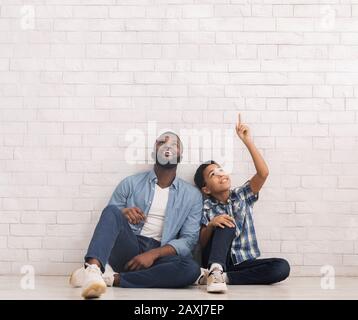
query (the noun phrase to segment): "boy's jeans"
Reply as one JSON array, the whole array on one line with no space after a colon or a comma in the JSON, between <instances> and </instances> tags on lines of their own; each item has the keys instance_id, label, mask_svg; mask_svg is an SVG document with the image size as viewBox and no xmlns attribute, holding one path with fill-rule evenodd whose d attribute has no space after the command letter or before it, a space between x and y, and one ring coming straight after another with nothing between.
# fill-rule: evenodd
<instances>
[{"instance_id":1,"label":"boy's jeans","mask_svg":"<svg viewBox=\"0 0 358 320\"><path fill-rule=\"evenodd\" d=\"M100 261L103 273L106 262L110 264L114 271L120 273L120 287L139 288L171 288L184 287L193 283L200 276L200 268L191 257L169 256L157 259L150 268L137 271L125 272L125 264L137 255L152 249L160 247L160 243L154 239L134 234L129 225L127 219L119 209L113 205L109 205L103 211L99 221L96 227L85 258L85 262L90 258L94 258Z\"/></svg>"},{"instance_id":2,"label":"boy's jeans","mask_svg":"<svg viewBox=\"0 0 358 320\"><path fill-rule=\"evenodd\" d=\"M202 253L202 262L203 266L209 268L212 263L216 263L221 264L229 279L229 284L271 284L282 281L288 277L290 271L290 267L287 261L281 258L259 259L247 260L237 265L233 265L230 253L231 244L235 236L235 228L231 228L225 227L224 229L216 228L212 237Z\"/></svg>"}]
</instances>

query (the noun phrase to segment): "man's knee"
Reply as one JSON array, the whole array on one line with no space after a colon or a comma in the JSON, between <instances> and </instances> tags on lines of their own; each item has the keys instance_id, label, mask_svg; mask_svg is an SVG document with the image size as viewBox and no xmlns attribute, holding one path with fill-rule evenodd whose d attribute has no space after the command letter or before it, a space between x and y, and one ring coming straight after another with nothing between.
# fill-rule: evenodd
<instances>
[{"instance_id":1,"label":"man's knee","mask_svg":"<svg viewBox=\"0 0 358 320\"><path fill-rule=\"evenodd\" d=\"M108 215L110 216L114 216L114 217L118 223L120 223L124 221L127 222L127 220L122 211L117 206L113 205L109 205L105 207L102 212L102 216Z\"/></svg>"},{"instance_id":2,"label":"man's knee","mask_svg":"<svg viewBox=\"0 0 358 320\"><path fill-rule=\"evenodd\" d=\"M180 268L182 273L183 279L183 285L186 286L193 284L200 275L200 268L198 264L190 257L181 257L180 260Z\"/></svg>"}]
</instances>

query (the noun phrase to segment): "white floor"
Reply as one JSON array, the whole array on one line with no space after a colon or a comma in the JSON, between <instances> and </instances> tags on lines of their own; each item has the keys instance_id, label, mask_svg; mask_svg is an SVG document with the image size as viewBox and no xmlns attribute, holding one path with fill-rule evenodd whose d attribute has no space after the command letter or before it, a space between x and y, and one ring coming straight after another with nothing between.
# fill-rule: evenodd
<instances>
[{"instance_id":1,"label":"white floor","mask_svg":"<svg viewBox=\"0 0 358 320\"><path fill-rule=\"evenodd\" d=\"M209 300L232 299L236 300L259 299L338 299L358 299L358 278L348 278L340 277L335 279L335 289L325 290L321 288L321 278L312 278L292 277L281 283L269 286L229 286L229 291L225 294L207 294L205 286L182 289L138 289L108 288L102 299L155 300L181 300L185 299L190 300ZM81 289L73 289L68 284L68 277L40 276L36 277L34 290L28 290L21 289L21 278L14 276L0 276L0 300L19 299L19 300L34 299L48 300L57 299L55 300L69 299L73 300L80 299Z\"/></svg>"}]
</instances>

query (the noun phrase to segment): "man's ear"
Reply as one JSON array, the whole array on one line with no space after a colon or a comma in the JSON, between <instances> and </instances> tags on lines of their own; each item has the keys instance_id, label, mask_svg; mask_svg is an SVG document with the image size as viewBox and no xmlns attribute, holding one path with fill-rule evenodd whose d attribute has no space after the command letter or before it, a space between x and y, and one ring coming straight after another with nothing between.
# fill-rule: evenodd
<instances>
[{"instance_id":1,"label":"man's ear","mask_svg":"<svg viewBox=\"0 0 358 320\"><path fill-rule=\"evenodd\" d=\"M209 195L211 194L211 191L206 187L208 186L204 186L201 190L204 194Z\"/></svg>"}]
</instances>

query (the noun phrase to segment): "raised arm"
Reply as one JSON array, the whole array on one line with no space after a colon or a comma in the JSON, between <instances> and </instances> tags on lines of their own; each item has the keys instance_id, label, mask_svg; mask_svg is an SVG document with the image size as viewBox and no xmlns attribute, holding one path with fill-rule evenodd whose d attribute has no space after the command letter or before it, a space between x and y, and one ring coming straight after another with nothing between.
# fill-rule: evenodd
<instances>
[{"instance_id":1,"label":"raised arm","mask_svg":"<svg viewBox=\"0 0 358 320\"><path fill-rule=\"evenodd\" d=\"M256 147L251 137L250 131L249 127L241 122L241 116L239 112L238 118L238 122L236 126L236 130L237 134L242 141L245 145L250 153L254 163L256 169L256 173L250 180L250 186L253 192L254 193L258 193L267 179L269 172L269 170L265 161L259 151Z\"/></svg>"}]
</instances>

